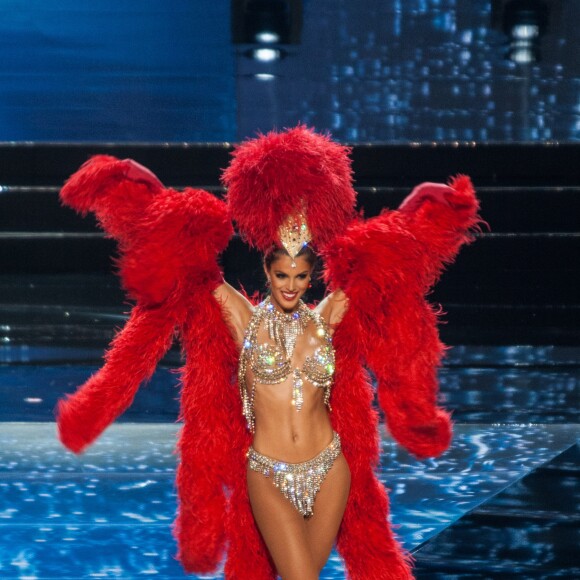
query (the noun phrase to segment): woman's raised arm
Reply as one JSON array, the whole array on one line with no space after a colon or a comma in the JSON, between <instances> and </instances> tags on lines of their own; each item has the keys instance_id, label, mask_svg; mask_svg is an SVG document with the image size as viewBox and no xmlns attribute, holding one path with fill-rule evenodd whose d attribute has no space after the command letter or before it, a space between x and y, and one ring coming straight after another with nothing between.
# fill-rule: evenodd
<instances>
[{"instance_id":1,"label":"woman's raised arm","mask_svg":"<svg viewBox=\"0 0 580 580\"><path fill-rule=\"evenodd\" d=\"M248 299L241 293L225 281L216 287L213 293L215 297L221 305L226 321L239 347L242 345L245 331L253 312L254 307Z\"/></svg>"}]
</instances>

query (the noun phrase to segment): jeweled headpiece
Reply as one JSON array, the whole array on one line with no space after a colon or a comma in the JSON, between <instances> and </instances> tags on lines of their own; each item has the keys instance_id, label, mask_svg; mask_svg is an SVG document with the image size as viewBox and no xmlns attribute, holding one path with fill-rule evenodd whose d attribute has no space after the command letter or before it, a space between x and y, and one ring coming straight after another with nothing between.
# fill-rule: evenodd
<instances>
[{"instance_id":1,"label":"jeweled headpiece","mask_svg":"<svg viewBox=\"0 0 580 580\"><path fill-rule=\"evenodd\" d=\"M319 134L303 125L280 132L274 131L243 142L234 150L232 162L222 175L222 180L227 189L227 200L230 214L243 238L252 246L264 253L274 245L284 247L293 259L306 243L320 250L344 230L353 217L356 194L352 185L352 173L349 148L333 141L328 135Z\"/></svg>"},{"instance_id":2,"label":"jeweled headpiece","mask_svg":"<svg viewBox=\"0 0 580 580\"><path fill-rule=\"evenodd\" d=\"M296 267L295 259L300 252L311 241L312 236L305 217L306 211L302 208L287 216L279 228L279 234L281 245L287 252L292 260L291 264L292 268Z\"/></svg>"}]
</instances>

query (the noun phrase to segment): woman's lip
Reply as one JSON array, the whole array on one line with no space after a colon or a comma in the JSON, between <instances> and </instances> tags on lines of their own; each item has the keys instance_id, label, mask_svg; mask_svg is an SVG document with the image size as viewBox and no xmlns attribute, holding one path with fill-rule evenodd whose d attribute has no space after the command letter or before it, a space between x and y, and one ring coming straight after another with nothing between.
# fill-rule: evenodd
<instances>
[{"instance_id":1,"label":"woman's lip","mask_svg":"<svg viewBox=\"0 0 580 580\"><path fill-rule=\"evenodd\" d=\"M281 293L286 300L291 300L295 298L298 293L291 293L281 292Z\"/></svg>"}]
</instances>

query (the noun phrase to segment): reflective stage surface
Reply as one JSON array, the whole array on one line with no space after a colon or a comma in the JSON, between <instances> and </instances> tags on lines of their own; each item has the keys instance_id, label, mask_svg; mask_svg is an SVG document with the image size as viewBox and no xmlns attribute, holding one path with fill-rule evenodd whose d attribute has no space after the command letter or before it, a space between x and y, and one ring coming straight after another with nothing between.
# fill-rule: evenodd
<instances>
[{"instance_id":1,"label":"reflective stage surface","mask_svg":"<svg viewBox=\"0 0 580 580\"><path fill-rule=\"evenodd\" d=\"M45 578L134 578L138 577L179 578L186 576L174 558L176 548L170 529L176 506L174 483L175 457L172 453L178 426L173 424L116 423L80 458L63 449L56 439L55 423L44 422L0 422L0 535L0 578L40 579ZM418 576L430 577L438 569L468 569L476 560L482 577L490 577L494 567L525 565L534 578L558 575L569 579L580 572L580 565L570 569L575 530L573 524L580 496L575 425L504 425L456 424L453 447L439 459L419 463L384 434L379 477L390 490L393 523L405 548L416 551ZM559 485L542 491L541 482L529 490L524 482L539 469L567 450L568 472ZM344 578L342 563L334 552L321 578ZM546 533L546 524L550 522L548 533L562 520L569 534ZM498 519L511 527L501 525L501 538L492 533ZM544 512L536 504L547 498L551 504ZM520 549L528 553L525 562L518 561ZM527 512L528 518L517 519L520 512ZM567 569L559 569L562 557Z\"/></svg>"}]
</instances>

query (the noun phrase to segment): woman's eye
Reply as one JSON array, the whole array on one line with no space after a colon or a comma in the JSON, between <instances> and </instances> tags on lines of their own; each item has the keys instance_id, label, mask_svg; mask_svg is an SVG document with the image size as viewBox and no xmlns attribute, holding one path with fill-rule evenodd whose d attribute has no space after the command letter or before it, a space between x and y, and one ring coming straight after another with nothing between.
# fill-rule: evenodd
<instances>
[{"instance_id":1,"label":"woman's eye","mask_svg":"<svg viewBox=\"0 0 580 580\"><path fill-rule=\"evenodd\" d=\"M283 274L279 274L281 273L277 274L276 273L276 278L281 279L282 279L286 276Z\"/></svg>"},{"instance_id":2,"label":"woman's eye","mask_svg":"<svg viewBox=\"0 0 580 580\"><path fill-rule=\"evenodd\" d=\"M306 278L308 276L305 274L300 274L298 277L302 280Z\"/></svg>"}]
</instances>

